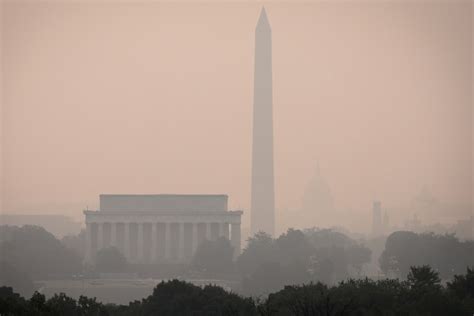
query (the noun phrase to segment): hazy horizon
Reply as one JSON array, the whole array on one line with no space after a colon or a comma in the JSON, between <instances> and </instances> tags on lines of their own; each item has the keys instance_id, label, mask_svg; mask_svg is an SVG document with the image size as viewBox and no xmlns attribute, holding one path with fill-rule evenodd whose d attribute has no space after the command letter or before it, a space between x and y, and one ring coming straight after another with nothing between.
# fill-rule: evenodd
<instances>
[{"instance_id":1,"label":"hazy horizon","mask_svg":"<svg viewBox=\"0 0 474 316\"><path fill-rule=\"evenodd\" d=\"M81 219L83 208L97 209L100 193L138 194L183 193L229 194L230 209L244 209L244 227L249 222L254 58L254 30L263 3L173 3L73 2L61 1L47 2L3 1L1 5L2 165L2 212L11 214L38 213L62 214ZM277 224L301 207L304 192L318 165L330 188L336 210L344 215L340 223L358 230L368 223L373 200L380 200L400 218L410 215L409 205L416 195L427 189L440 203L472 207L473 189L472 139L473 101L473 46L472 1L433 2L380 2L274 2L264 3L272 29L275 186ZM304 224L318 227L318 222Z\"/></svg>"}]
</instances>

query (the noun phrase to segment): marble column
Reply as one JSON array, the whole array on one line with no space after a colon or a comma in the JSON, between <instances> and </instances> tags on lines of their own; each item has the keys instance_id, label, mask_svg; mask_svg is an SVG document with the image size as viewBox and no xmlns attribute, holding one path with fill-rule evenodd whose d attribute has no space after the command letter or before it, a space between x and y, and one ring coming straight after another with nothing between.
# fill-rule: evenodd
<instances>
[{"instance_id":1,"label":"marble column","mask_svg":"<svg viewBox=\"0 0 474 316\"><path fill-rule=\"evenodd\" d=\"M127 261L131 262L130 243L130 223L128 222L124 222L124 254L127 260Z\"/></svg>"},{"instance_id":2,"label":"marble column","mask_svg":"<svg viewBox=\"0 0 474 316\"><path fill-rule=\"evenodd\" d=\"M240 256L241 246L241 224L239 223L232 223L231 228L231 245L233 246L234 250L234 260L239 254Z\"/></svg>"},{"instance_id":3,"label":"marble column","mask_svg":"<svg viewBox=\"0 0 474 316\"><path fill-rule=\"evenodd\" d=\"M114 247L118 248L117 241L117 224L116 222L112 222L111 224L110 222L111 228L111 238L110 242L112 247Z\"/></svg>"},{"instance_id":4,"label":"marble column","mask_svg":"<svg viewBox=\"0 0 474 316\"><path fill-rule=\"evenodd\" d=\"M182 262L183 261L185 257L184 249L184 238L185 234L184 229L184 222L183 224L182 222L178 224L178 233L179 237L178 248L178 261Z\"/></svg>"},{"instance_id":5,"label":"marble column","mask_svg":"<svg viewBox=\"0 0 474 316\"><path fill-rule=\"evenodd\" d=\"M198 223L193 223L192 226L192 255L194 256L195 253L197 249L199 240L198 239Z\"/></svg>"},{"instance_id":6,"label":"marble column","mask_svg":"<svg viewBox=\"0 0 474 316\"><path fill-rule=\"evenodd\" d=\"M90 223L86 223L86 241L85 258L85 262L87 263L91 263L92 261L92 240L91 225Z\"/></svg>"},{"instance_id":7,"label":"marble column","mask_svg":"<svg viewBox=\"0 0 474 316\"><path fill-rule=\"evenodd\" d=\"M204 224L206 224L206 238L209 242L211 239L211 224L212 223L208 222Z\"/></svg>"},{"instance_id":8,"label":"marble column","mask_svg":"<svg viewBox=\"0 0 474 316\"><path fill-rule=\"evenodd\" d=\"M151 250L151 262L153 263L157 261L157 223L152 223L151 232L151 245L152 249Z\"/></svg>"},{"instance_id":9,"label":"marble column","mask_svg":"<svg viewBox=\"0 0 474 316\"><path fill-rule=\"evenodd\" d=\"M165 225L165 260L169 260L171 256L170 237L171 234L170 229L171 226L170 223L166 222Z\"/></svg>"},{"instance_id":10,"label":"marble column","mask_svg":"<svg viewBox=\"0 0 474 316\"><path fill-rule=\"evenodd\" d=\"M144 259L144 238L143 233L144 235L143 225L145 224L141 223L138 223L137 227L138 227L137 246L138 247L137 252L137 262L142 263L143 263Z\"/></svg>"},{"instance_id":11,"label":"marble column","mask_svg":"<svg viewBox=\"0 0 474 316\"><path fill-rule=\"evenodd\" d=\"M97 240L97 251L100 251L103 247L103 223L97 223L98 227Z\"/></svg>"},{"instance_id":12,"label":"marble column","mask_svg":"<svg viewBox=\"0 0 474 316\"><path fill-rule=\"evenodd\" d=\"M229 223L225 222L221 223L220 222L220 226L219 237L226 237L224 238L229 239Z\"/></svg>"}]
</instances>

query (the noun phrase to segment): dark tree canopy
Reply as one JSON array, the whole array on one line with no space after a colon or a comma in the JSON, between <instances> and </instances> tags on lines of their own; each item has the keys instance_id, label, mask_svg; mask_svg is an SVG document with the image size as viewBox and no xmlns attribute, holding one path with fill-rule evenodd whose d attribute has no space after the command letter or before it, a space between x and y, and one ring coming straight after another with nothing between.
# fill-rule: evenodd
<instances>
[{"instance_id":1,"label":"dark tree canopy","mask_svg":"<svg viewBox=\"0 0 474 316\"><path fill-rule=\"evenodd\" d=\"M260 266L263 264L277 262L278 258L277 247L273 239L270 235L263 232L259 232L249 239L246 246L237 260L237 265L240 271L244 274L249 274L253 272Z\"/></svg>"},{"instance_id":2,"label":"dark tree canopy","mask_svg":"<svg viewBox=\"0 0 474 316\"><path fill-rule=\"evenodd\" d=\"M472 301L472 306L474 311L474 267L471 268L467 268L467 273L464 275L455 275L452 281L447 283L447 288L451 291L458 297Z\"/></svg>"},{"instance_id":3,"label":"dark tree canopy","mask_svg":"<svg viewBox=\"0 0 474 316\"><path fill-rule=\"evenodd\" d=\"M411 267L410 271L407 277L408 284L413 288L439 288L441 285L441 280L438 273L434 271L431 267L427 265L416 267Z\"/></svg>"},{"instance_id":4,"label":"dark tree canopy","mask_svg":"<svg viewBox=\"0 0 474 316\"><path fill-rule=\"evenodd\" d=\"M20 270L9 263L4 261L0 261L0 286L12 287L19 293L24 296L28 296L32 295L35 289L33 282L30 277L26 272Z\"/></svg>"},{"instance_id":5,"label":"dark tree canopy","mask_svg":"<svg viewBox=\"0 0 474 316\"><path fill-rule=\"evenodd\" d=\"M29 299L24 299L9 288L0 287L0 314L20 316L34 315L83 316L112 315L116 316L189 315L212 315L311 316L351 316L366 315L370 316L385 315L444 316L448 315L471 316L474 312L473 269L468 269L466 275L458 275L445 287L440 285L438 273L427 266L411 267L409 273L410 277L406 282L397 279L373 280L368 279L348 280L332 286L317 282L297 285L288 285L270 293L266 299L253 299L228 292L217 286L209 285L202 288L186 282L175 280L159 283L154 289L152 294L143 300L131 302L127 305L104 305L94 299L81 296L77 301L60 292L47 300L41 293L36 293Z\"/></svg>"},{"instance_id":6,"label":"dark tree canopy","mask_svg":"<svg viewBox=\"0 0 474 316\"><path fill-rule=\"evenodd\" d=\"M289 284L302 284L306 282L310 279L310 275L309 275L305 265L295 260L294 262L284 265L275 262L262 264L251 274L243 279L242 286L245 294L256 296L265 295L278 290Z\"/></svg>"},{"instance_id":7,"label":"dark tree canopy","mask_svg":"<svg viewBox=\"0 0 474 316\"><path fill-rule=\"evenodd\" d=\"M343 280L351 276L359 276L364 264L370 262L371 257L371 253L370 249L345 235L339 232L333 231L329 229L309 229L304 232L309 242L314 249L314 253L311 259L311 269L314 275L314 279L322 281L326 283L332 283Z\"/></svg>"},{"instance_id":8,"label":"dark tree canopy","mask_svg":"<svg viewBox=\"0 0 474 316\"><path fill-rule=\"evenodd\" d=\"M71 250L67 248L57 239L42 227L34 226L12 227L0 226L0 233L1 238L0 247L0 251L3 260L19 270L29 274L33 279L47 277L53 275L67 275L80 272L82 269L82 263L80 258Z\"/></svg>"},{"instance_id":9,"label":"dark tree canopy","mask_svg":"<svg viewBox=\"0 0 474 316\"><path fill-rule=\"evenodd\" d=\"M155 287L152 295L142 301L141 308L142 315L243 315L256 315L255 308L252 300L235 294L226 292L220 287L209 285L202 288L182 281L174 280L167 282L162 282Z\"/></svg>"},{"instance_id":10,"label":"dark tree canopy","mask_svg":"<svg viewBox=\"0 0 474 316\"><path fill-rule=\"evenodd\" d=\"M225 272L229 271L233 269L233 256L234 250L230 243L228 239L221 237L214 241L205 241L201 243L197 249L193 259L193 266L199 269L210 272Z\"/></svg>"},{"instance_id":11,"label":"dark tree canopy","mask_svg":"<svg viewBox=\"0 0 474 316\"><path fill-rule=\"evenodd\" d=\"M330 284L338 280L342 280L350 276L352 271L358 275L363 265L370 261L370 250L343 234L329 230L318 230L314 229L303 232L299 230L290 229L275 240L265 233L259 233L249 239L246 247L237 261L237 266L244 276L243 287L245 294L261 294L277 290L285 285L302 283L309 280L318 280Z\"/></svg>"},{"instance_id":12,"label":"dark tree canopy","mask_svg":"<svg viewBox=\"0 0 474 316\"><path fill-rule=\"evenodd\" d=\"M81 259L82 260L84 259L86 242L86 233L84 229L83 229L76 235L68 235L64 236L61 240L62 244L66 246L69 249L73 250Z\"/></svg>"},{"instance_id":13,"label":"dark tree canopy","mask_svg":"<svg viewBox=\"0 0 474 316\"><path fill-rule=\"evenodd\" d=\"M379 260L382 271L388 275L392 274L399 277L407 277L411 266L429 265L434 269L439 272L441 279L447 279L452 278L455 274L459 274L465 271L466 267L474 265L474 241L460 241L453 235L438 235L431 233L418 234L406 231L399 231L391 234L387 239L385 249Z\"/></svg>"},{"instance_id":14,"label":"dark tree canopy","mask_svg":"<svg viewBox=\"0 0 474 316\"><path fill-rule=\"evenodd\" d=\"M127 262L125 256L115 247L108 247L102 249L97 252L96 257L96 270L100 272L121 272L125 270L127 266Z\"/></svg>"},{"instance_id":15,"label":"dark tree canopy","mask_svg":"<svg viewBox=\"0 0 474 316\"><path fill-rule=\"evenodd\" d=\"M298 261L307 266L310 257L314 252L314 247L312 246L303 232L299 230L289 229L287 232L279 236L275 241L276 247L278 252L277 257L278 262L285 265Z\"/></svg>"}]
</instances>

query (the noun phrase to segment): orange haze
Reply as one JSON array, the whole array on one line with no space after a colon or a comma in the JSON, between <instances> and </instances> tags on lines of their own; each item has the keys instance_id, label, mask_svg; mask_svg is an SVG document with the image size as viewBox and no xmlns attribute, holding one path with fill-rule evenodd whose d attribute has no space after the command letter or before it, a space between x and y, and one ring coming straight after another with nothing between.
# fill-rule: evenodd
<instances>
[{"instance_id":1,"label":"orange haze","mask_svg":"<svg viewBox=\"0 0 474 316\"><path fill-rule=\"evenodd\" d=\"M96 208L100 193L229 193L231 208L249 209L254 46L254 30L262 4L250 2L211 3L88 1L3 1L1 20L2 113L3 209L4 213L59 213L81 218L84 207ZM472 195L472 5L471 1L311 2L266 2L273 38L274 118L276 203L279 214L299 208L304 190L318 162L331 189L336 208L346 212L342 222L369 222L368 214L374 198L393 208L405 206L425 186L439 200L454 204L470 204Z\"/></svg>"}]
</instances>

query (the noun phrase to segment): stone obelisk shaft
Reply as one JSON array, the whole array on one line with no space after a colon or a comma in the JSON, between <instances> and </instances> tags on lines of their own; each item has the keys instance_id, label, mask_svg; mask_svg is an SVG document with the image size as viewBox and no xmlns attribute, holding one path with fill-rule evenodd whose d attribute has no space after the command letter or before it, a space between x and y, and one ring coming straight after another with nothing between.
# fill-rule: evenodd
<instances>
[{"instance_id":1,"label":"stone obelisk shaft","mask_svg":"<svg viewBox=\"0 0 474 316\"><path fill-rule=\"evenodd\" d=\"M254 234L260 231L265 232L273 236L275 223L274 196L274 176L273 153L273 122L272 79L272 51L271 30L265 10L263 8L256 28L255 39L255 57L253 129L252 160L251 209L251 233Z\"/></svg>"}]
</instances>

